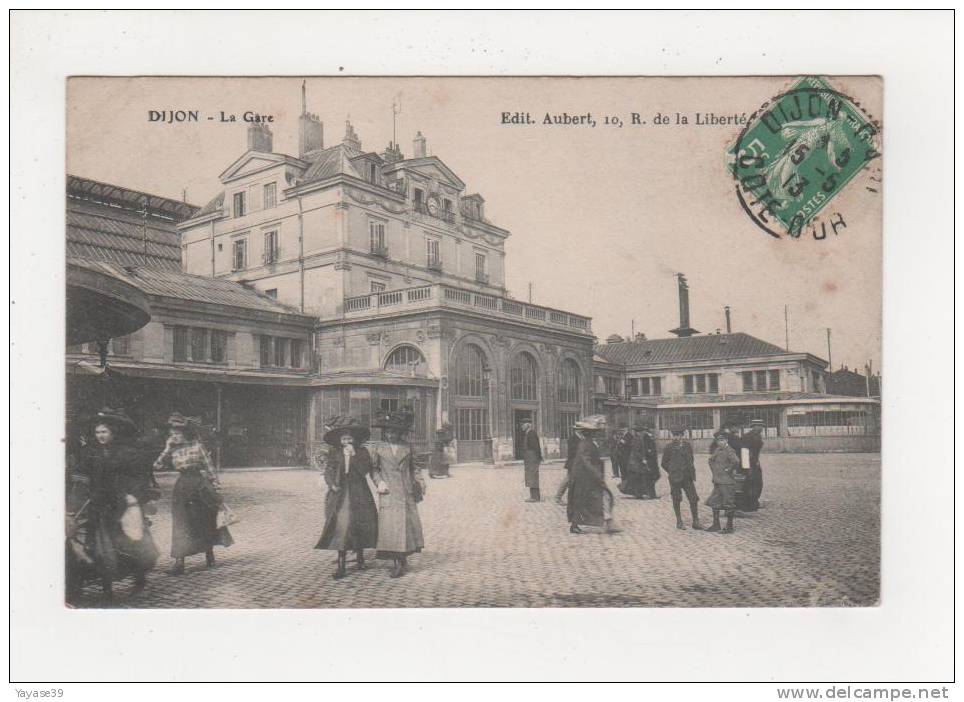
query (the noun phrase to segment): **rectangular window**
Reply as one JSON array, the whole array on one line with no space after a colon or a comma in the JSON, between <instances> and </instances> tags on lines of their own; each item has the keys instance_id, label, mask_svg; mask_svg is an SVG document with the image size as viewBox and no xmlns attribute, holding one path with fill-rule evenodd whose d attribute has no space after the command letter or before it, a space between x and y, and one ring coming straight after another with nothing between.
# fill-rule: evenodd
<instances>
[{"instance_id":1,"label":"rectangular window","mask_svg":"<svg viewBox=\"0 0 964 702\"><path fill-rule=\"evenodd\" d=\"M633 396L644 395L661 395L661 379L658 377L648 377L646 378L640 378L632 380Z\"/></svg>"},{"instance_id":2,"label":"rectangular window","mask_svg":"<svg viewBox=\"0 0 964 702\"><path fill-rule=\"evenodd\" d=\"M370 251L375 254L382 255L387 255L387 248L385 244L385 224L381 222L372 221L369 223L370 231Z\"/></svg>"},{"instance_id":3,"label":"rectangular window","mask_svg":"<svg viewBox=\"0 0 964 702\"><path fill-rule=\"evenodd\" d=\"M273 345L273 338L270 336L262 335L260 338L260 367L269 367L272 365Z\"/></svg>"},{"instance_id":4,"label":"rectangular window","mask_svg":"<svg viewBox=\"0 0 964 702\"><path fill-rule=\"evenodd\" d=\"M607 394L613 396L619 396L622 394L620 390L620 383L618 378L608 377L604 377L604 381Z\"/></svg>"},{"instance_id":5,"label":"rectangular window","mask_svg":"<svg viewBox=\"0 0 964 702\"><path fill-rule=\"evenodd\" d=\"M263 191L264 209L274 208L277 203L276 183L264 184Z\"/></svg>"},{"instance_id":6,"label":"rectangular window","mask_svg":"<svg viewBox=\"0 0 964 702\"><path fill-rule=\"evenodd\" d=\"M457 410L456 434L456 438L460 440L477 441L484 440L489 438L488 421L488 412L486 409L468 408L461 408Z\"/></svg>"},{"instance_id":7,"label":"rectangular window","mask_svg":"<svg viewBox=\"0 0 964 702\"><path fill-rule=\"evenodd\" d=\"M246 197L244 192L238 192L233 195L233 211L234 217L243 217L246 213Z\"/></svg>"},{"instance_id":8,"label":"rectangular window","mask_svg":"<svg viewBox=\"0 0 964 702\"><path fill-rule=\"evenodd\" d=\"M238 239L233 242L233 247L232 270L244 270L247 266L247 244L246 239Z\"/></svg>"},{"instance_id":9,"label":"rectangular window","mask_svg":"<svg viewBox=\"0 0 964 702\"><path fill-rule=\"evenodd\" d=\"M419 188L413 188L415 210L419 212L423 211L423 191Z\"/></svg>"},{"instance_id":10,"label":"rectangular window","mask_svg":"<svg viewBox=\"0 0 964 702\"><path fill-rule=\"evenodd\" d=\"M719 393L719 374L710 374L706 377L708 377L709 385L709 393Z\"/></svg>"},{"instance_id":11,"label":"rectangular window","mask_svg":"<svg viewBox=\"0 0 964 702\"><path fill-rule=\"evenodd\" d=\"M225 363L227 360L227 333L219 330L211 330L211 347L210 360L215 363Z\"/></svg>"},{"instance_id":12,"label":"rectangular window","mask_svg":"<svg viewBox=\"0 0 964 702\"><path fill-rule=\"evenodd\" d=\"M373 293L378 293L386 291L386 284L383 282L371 280L370 285L370 291Z\"/></svg>"},{"instance_id":13,"label":"rectangular window","mask_svg":"<svg viewBox=\"0 0 964 702\"><path fill-rule=\"evenodd\" d=\"M572 435L572 427L578 420L579 416L578 413L572 412L560 412L560 437L562 440L566 440Z\"/></svg>"},{"instance_id":14,"label":"rectangular window","mask_svg":"<svg viewBox=\"0 0 964 702\"><path fill-rule=\"evenodd\" d=\"M264 233L264 263L269 264L279 261L279 238L277 229Z\"/></svg>"},{"instance_id":15,"label":"rectangular window","mask_svg":"<svg viewBox=\"0 0 964 702\"><path fill-rule=\"evenodd\" d=\"M650 380L652 380L652 395L661 395L661 377L655 377Z\"/></svg>"},{"instance_id":16,"label":"rectangular window","mask_svg":"<svg viewBox=\"0 0 964 702\"><path fill-rule=\"evenodd\" d=\"M702 374L695 376L696 390L697 393L706 393L706 376Z\"/></svg>"},{"instance_id":17,"label":"rectangular window","mask_svg":"<svg viewBox=\"0 0 964 702\"><path fill-rule=\"evenodd\" d=\"M304 343L302 339L293 339L290 341L291 359L291 367L296 368L302 368L304 364L303 353Z\"/></svg>"},{"instance_id":18,"label":"rectangular window","mask_svg":"<svg viewBox=\"0 0 964 702\"><path fill-rule=\"evenodd\" d=\"M780 370L768 370L769 380L769 390L780 390Z\"/></svg>"},{"instance_id":19,"label":"rectangular window","mask_svg":"<svg viewBox=\"0 0 964 702\"><path fill-rule=\"evenodd\" d=\"M766 390L767 386L767 374L765 370L759 370L754 372L754 383L756 391L762 391Z\"/></svg>"},{"instance_id":20,"label":"rectangular window","mask_svg":"<svg viewBox=\"0 0 964 702\"><path fill-rule=\"evenodd\" d=\"M433 238L426 238L426 245L427 265L431 268L440 266L441 262L440 249L440 240Z\"/></svg>"},{"instance_id":21,"label":"rectangular window","mask_svg":"<svg viewBox=\"0 0 964 702\"><path fill-rule=\"evenodd\" d=\"M690 394L694 393L694 376L690 375L687 375L683 377L684 379L684 394Z\"/></svg>"},{"instance_id":22,"label":"rectangular window","mask_svg":"<svg viewBox=\"0 0 964 702\"><path fill-rule=\"evenodd\" d=\"M487 266L486 265L486 254L481 252L475 252L475 270L476 280L483 282L487 282L488 277L486 273Z\"/></svg>"},{"instance_id":23,"label":"rectangular window","mask_svg":"<svg viewBox=\"0 0 964 702\"><path fill-rule=\"evenodd\" d=\"M110 354L118 356L125 356L129 355L130 340L130 336L121 336L112 339L110 343Z\"/></svg>"},{"instance_id":24,"label":"rectangular window","mask_svg":"<svg viewBox=\"0 0 964 702\"><path fill-rule=\"evenodd\" d=\"M207 360L207 330L202 328L191 328L191 361L202 362Z\"/></svg>"},{"instance_id":25,"label":"rectangular window","mask_svg":"<svg viewBox=\"0 0 964 702\"><path fill-rule=\"evenodd\" d=\"M374 184L378 184L379 182L377 167L375 163L370 163L369 172L370 182Z\"/></svg>"},{"instance_id":26,"label":"rectangular window","mask_svg":"<svg viewBox=\"0 0 964 702\"><path fill-rule=\"evenodd\" d=\"M175 326L173 330L173 358L175 362L182 362L187 360L188 336L188 327Z\"/></svg>"},{"instance_id":27,"label":"rectangular window","mask_svg":"<svg viewBox=\"0 0 964 702\"><path fill-rule=\"evenodd\" d=\"M753 391L754 387L753 382L753 371L743 371L742 374L743 392L749 392Z\"/></svg>"},{"instance_id":28,"label":"rectangular window","mask_svg":"<svg viewBox=\"0 0 964 702\"><path fill-rule=\"evenodd\" d=\"M379 407L381 411L386 412L394 412L398 411L399 407L399 398L381 398L379 402Z\"/></svg>"},{"instance_id":29,"label":"rectangular window","mask_svg":"<svg viewBox=\"0 0 964 702\"><path fill-rule=\"evenodd\" d=\"M283 367L287 365L288 355L288 339L279 337L275 338L274 359L274 365L278 367Z\"/></svg>"}]
</instances>

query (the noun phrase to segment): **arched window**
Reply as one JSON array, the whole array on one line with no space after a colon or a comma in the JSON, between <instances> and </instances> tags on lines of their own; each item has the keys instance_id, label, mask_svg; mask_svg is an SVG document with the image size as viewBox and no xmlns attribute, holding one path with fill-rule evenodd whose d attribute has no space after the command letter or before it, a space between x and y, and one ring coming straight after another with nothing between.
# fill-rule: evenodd
<instances>
[{"instance_id":1,"label":"arched window","mask_svg":"<svg viewBox=\"0 0 964 702\"><path fill-rule=\"evenodd\" d=\"M426 371L426 366L425 359L421 352L415 347L407 345L403 345L395 349L386 360L385 365L386 370L413 375L424 375Z\"/></svg>"},{"instance_id":2,"label":"arched window","mask_svg":"<svg viewBox=\"0 0 964 702\"><path fill-rule=\"evenodd\" d=\"M536 362L528 352L521 352L514 357L510 370L510 381L511 399L518 400L536 400Z\"/></svg>"},{"instance_id":3,"label":"arched window","mask_svg":"<svg viewBox=\"0 0 964 702\"><path fill-rule=\"evenodd\" d=\"M487 393L485 374L485 357L480 348L472 344L466 344L460 351L456 361L455 378L455 389L456 395L464 397L482 397Z\"/></svg>"},{"instance_id":4,"label":"arched window","mask_svg":"<svg viewBox=\"0 0 964 702\"><path fill-rule=\"evenodd\" d=\"M576 403L580 402L579 385L580 368L572 359L567 359L563 361L560 369L559 388L559 401L565 403Z\"/></svg>"}]
</instances>

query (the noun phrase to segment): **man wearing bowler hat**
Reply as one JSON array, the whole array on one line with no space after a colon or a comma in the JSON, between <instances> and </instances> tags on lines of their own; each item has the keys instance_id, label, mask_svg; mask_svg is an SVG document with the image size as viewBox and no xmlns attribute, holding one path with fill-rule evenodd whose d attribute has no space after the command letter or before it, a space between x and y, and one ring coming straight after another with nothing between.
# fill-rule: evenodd
<instances>
[{"instance_id":1,"label":"man wearing bowler hat","mask_svg":"<svg viewBox=\"0 0 964 702\"><path fill-rule=\"evenodd\" d=\"M526 502L541 502L541 496L539 478L539 469L543 458L540 441L531 421L522 421L521 426L523 434L523 452L525 485L529 490L530 495Z\"/></svg>"},{"instance_id":2,"label":"man wearing bowler hat","mask_svg":"<svg viewBox=\"0 0 964 702\"><path fill-rule=\"evenodd\" d=\"M760 419L753 419L750 423L750 429L742 438L742 448L748 451L749 464L743 487L743 492L738 495L737 508L743 512L755 511L759 509L759 499L762 492L763 484L762 467L760 461L760 456L764 443L762 437L764 426L764 421Z\"/></svg>"}]
</instances>

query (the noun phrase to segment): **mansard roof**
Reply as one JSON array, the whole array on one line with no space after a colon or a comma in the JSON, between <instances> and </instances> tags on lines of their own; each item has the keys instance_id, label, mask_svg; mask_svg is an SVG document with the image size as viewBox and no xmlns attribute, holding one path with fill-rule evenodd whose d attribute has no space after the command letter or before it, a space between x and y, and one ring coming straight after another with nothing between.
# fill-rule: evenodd
<instances>
[{"instance_id":1,"label":"mansard roof","mask_svg":"<svg viewBox=\"0 0 964 702\"><path fill-rule=\"evenodd\" d=\"M626 366L671 363L687 363L713 361L722 361L769 356L798 355L745 333L739 333L702 335L680 338L669 338L604 344L597 347L596 354L609 362Z\"/></svg>"}]
</instances>

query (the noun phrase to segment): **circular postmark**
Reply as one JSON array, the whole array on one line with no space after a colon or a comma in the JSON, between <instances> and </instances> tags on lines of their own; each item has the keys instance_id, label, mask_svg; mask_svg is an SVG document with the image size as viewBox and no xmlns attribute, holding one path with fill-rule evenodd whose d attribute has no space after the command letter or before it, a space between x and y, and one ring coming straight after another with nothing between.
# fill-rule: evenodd
<instances>
[{"instance_id":1,"label":"circular postmark","mask_svg":"<svg viewBox=\"0 0 964 702\"><path fill-rule=\"evenodd\" d=\"M814 225L816 218L858 174L871 169L871 162L881 156L880 123L864 110L858 101L832 88L824 78L806 77L800 79L789 89L766 102L752 114L730 150L731 168L739 204L755 224L773 238L800 238L806 228L813 229L814 239L826 239L828 222L833 233L846 224L840 212L822 224L819 232ZM875 187L867 186L867 190L878 192ZM879 183L872 173L869 180Z\"/></svg>"}]
</instances>

